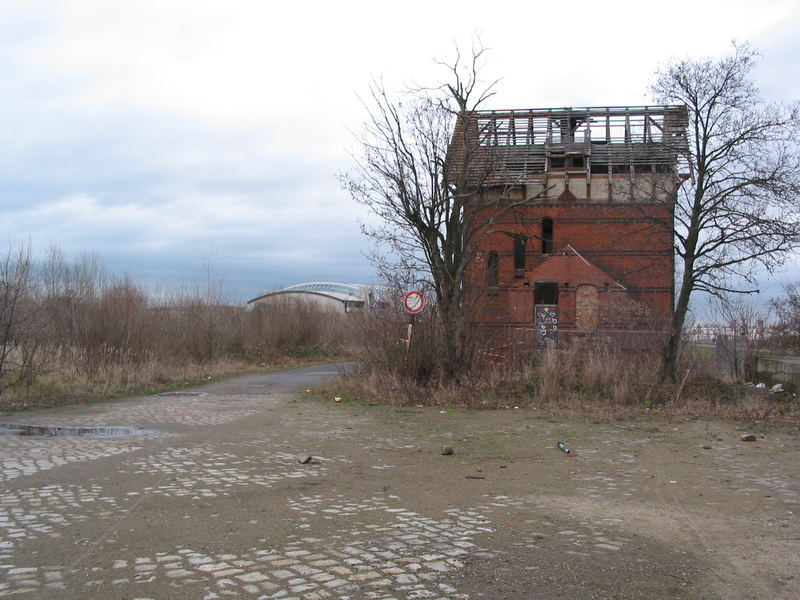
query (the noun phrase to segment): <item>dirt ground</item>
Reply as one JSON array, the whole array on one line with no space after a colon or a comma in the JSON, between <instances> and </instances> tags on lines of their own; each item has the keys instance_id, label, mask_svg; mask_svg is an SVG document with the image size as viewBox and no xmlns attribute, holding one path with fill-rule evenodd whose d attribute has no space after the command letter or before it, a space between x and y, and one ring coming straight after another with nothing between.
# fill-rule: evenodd
<instances>
[{"instance_id":1,"label":"dirt ground","mask_svg":"<svg viewBox=\"0 0 800 600\"><path fill-rule=\"evenodd\" d=\"M157 430L153 435L106 439L0 437L3 480L0 498L0 596L76 598L272 598L312 600L324 598L570 599L679 598L728 599L800 598L800 438L796 429L757 425L755 442L741 442L741 425L714 421L582 422L524 409L486 412L359 405L313 400L303 390L334 374L316 367L281 375L248 377L196 390L196 394L149 397L94 406L33 412L0 420L67 425L132 425ZM555 445L563 441L577 456L567 457Z\"/></svg>"},{"instance_id":2,"label":"dirt ground","mask_svg":"<svg viewBox=\"0 0 800 600\"><path fill-rule=\"evenodd\" d=\"M800 519L800 468L798 431L762 428L756 442L742 442L740 425L716 422L669 422L601 423L567 422L527 411L483 412L340 407L332 406L327 409L368 421L373 432L384 439L367 450L374 465L363 465L363 472L387 463L385 489L404 497L413 497L429 511L444 510L453 505L485 513L493 531L482 540L493 559L472 558L461 573L458 588L483 598L800 598ZM565 442L577 457L568 457L555 448L558 441ZM441 445L452 446L453 456L440 455ZM315 406L304 409L314 413L327 407Z\"/></svg>"}]
</instances>

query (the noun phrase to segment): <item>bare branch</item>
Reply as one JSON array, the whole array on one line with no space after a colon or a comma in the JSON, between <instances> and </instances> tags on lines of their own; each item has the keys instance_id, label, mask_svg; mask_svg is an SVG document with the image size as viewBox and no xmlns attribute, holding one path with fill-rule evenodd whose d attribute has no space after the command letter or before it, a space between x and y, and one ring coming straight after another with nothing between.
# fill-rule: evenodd
<instances>
[{"instance_id":1,"label":"bare branch","mask_svg":"<svg viewBox=\"0 0 800 600\"><path fill-rule=\"evenodd\" d=\"M683 275L661 373L662 379L674 377L681 332L691 296L696 290L716 295L731 293L754 294L756 288L728 283L733 281L752 282L753 268L759 265L771 272L797 248L800 241L800 159L796 141L800 128L800 105L771 105L763 102L750 76L758 55L748 44L734 44L732 54L721 59L679 60L659 69L651 89L658 102L684 103L688 108L690 141L687 159L691 176L681 187L675 208L675 249Z\"/></svg>"},{"instance_id":2,"label":"bare branch","mask_svg":"<svg viewBox=\"0 0 800 600\"><path fill-rule=\"evenodd\" d=\"M372 227L362 225L362 231L374 240L382 252L375 252L372 258L379 271L395 280L415 281L424 278L430 281L447 338L449 376L456 376L471 363L464 358L473 350L466 341L470 322L464 303L462 279L474 254L475 240L468 225L485 205L480 199L482 186L467 178L468 163L454 173L450 172L448 159L451 146L458 146L469 162L475 141L465 134L456 139L455 124L493 96L496 82L484 85L479 76L486 51L477 39L469 56L457 49L455 60L449 63L438 61L449 72L449 82L436 87L408 89L400 101L391 97L381 81L372 81L363 132L356 137L360 148L354 170L340 177L342 184L357 202L367 207L380 220L380 225ZM504 202L505 194L493 202L499 207ZM501 215L512 207L504 205L497 213Z\"/></svg>"}]
</instances>

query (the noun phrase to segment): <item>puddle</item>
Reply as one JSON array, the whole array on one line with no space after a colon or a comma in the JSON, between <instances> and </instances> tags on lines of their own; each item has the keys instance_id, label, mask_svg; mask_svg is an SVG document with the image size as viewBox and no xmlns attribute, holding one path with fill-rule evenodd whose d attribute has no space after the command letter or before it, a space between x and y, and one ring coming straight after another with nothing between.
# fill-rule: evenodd
<instances>
[{"instance_id":1,"label":"puddle","mask_svg":"<svg viewBox=\"0 0 800 600\"><path fill-rule=\"evenodd\" d=\"M157 431L125 426L94 426L80 427L49 425L32 425L9 423L0 423L0 435L9 435L39 437L86 437L99 438L120 437L142 435L157 433Z\"/></svg>"},{"instance_id":2,"label":"puddle","mask_svg":"<svg viewBox=\"0 0 800 600\"><path fill-rule=\"evenodd\" d=\"M200 392L178 391L171 391L167 392L163 392L156 395L158 396L181 397L192 397L205 396L207 393Z\"/></svg>"}]
</instances>

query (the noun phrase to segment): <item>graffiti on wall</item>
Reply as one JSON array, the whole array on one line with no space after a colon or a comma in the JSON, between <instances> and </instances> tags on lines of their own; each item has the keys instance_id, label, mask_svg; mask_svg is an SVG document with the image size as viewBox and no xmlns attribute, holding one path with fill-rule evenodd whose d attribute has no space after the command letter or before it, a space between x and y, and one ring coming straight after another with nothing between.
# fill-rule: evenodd
<instances>
[{"instance_id":1,"label":"graffiti on wall","mask_svg":"<svg viewBox=\"0 0 800 600\"><path fill-rule=\"evenodd\" d=\"M554 345L557 339L558 323L558 314L557 305L546 305L543 304L535 306L535 326L537 343L541 346Z\"/></svg>"}]
</instances>

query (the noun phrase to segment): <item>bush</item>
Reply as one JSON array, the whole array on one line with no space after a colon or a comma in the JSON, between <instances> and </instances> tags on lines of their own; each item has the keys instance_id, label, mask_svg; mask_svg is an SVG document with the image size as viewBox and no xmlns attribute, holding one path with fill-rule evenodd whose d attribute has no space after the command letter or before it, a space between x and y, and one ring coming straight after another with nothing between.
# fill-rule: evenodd
<instances>
[{"instance_id":1,"label":"bush","mask_svg":"<svg viewBox=\"0 0 800 600\"><path fill-rule=\"evenodd\" d=\"M5 256L0 256L0 392L6 405L10 396L29 396L38 381L51 391L71 381L76 387L123 388L196 377L198 373L216 371L221 364L226 370L288 358L296 360L321 360L352 347L353 315L320 311L314 305L303 303L280 306L263 306L251 311L231 304L214 281L199 289L178 291L156 297L130 279L109 277L96 257L86 256L73 263L66 262L58 250L51 250L41 269L35 269L28 246L12 247Z\"/></svg>"},{"instance_id":2,"label":"bush","mask_svg":"<svg viewBox=\"0 0 800 600\"><path fill-rule=\"evenodd\" d=\"M650 415L733 418L739 419L796 418L799 404L720 380L713 357L687 348L679 365L679 382L662 384L657 381L659 355L655 349L648 351L619 349L638 345L603 343L603 337L562 339L558 347L515 354L517 360L476 361L469 376L456 383L436 378L435 327L415 327L420 358L418 363L413 338L407 359L401 336L408 319L402 314L379 322L375 316L362 315L362 367L331 386L330 394L369 402L481 409L526 408L545 408L552 412L566 411L593 418L615 419L637 415ZM496 344L486 355L498 356Z\"/></svg>"}]
</instances>

